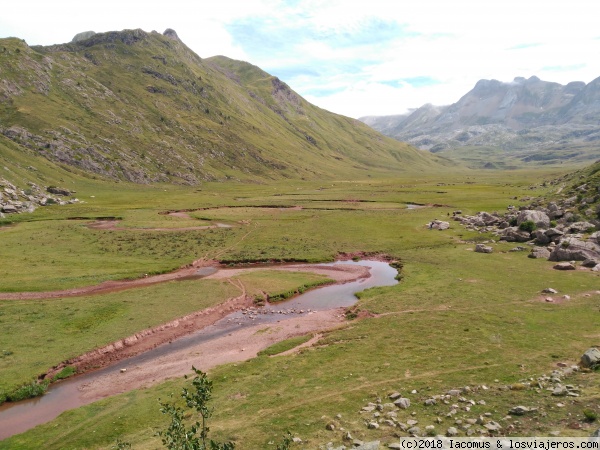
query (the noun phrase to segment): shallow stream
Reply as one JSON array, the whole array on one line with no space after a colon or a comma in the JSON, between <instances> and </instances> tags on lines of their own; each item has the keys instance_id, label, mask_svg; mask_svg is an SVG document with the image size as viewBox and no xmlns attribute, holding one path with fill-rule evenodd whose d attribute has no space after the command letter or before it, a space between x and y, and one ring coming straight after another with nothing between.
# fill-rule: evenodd
<instances>
[{"instance_id":1,"label":"shallow stream","mask_svg":"<svg viewBox=\"0 0 600 450\"><path fill-rule=\"evenodd\" d=\"M258 308L232 313L212 325L201 330L136 356L122 360L110 366L52 384L45 396L14 403L6 403L0 406L0 440L25 431L53 419L64 411L82 406L90 402L82 398L80 391L81 387L108 373L117 371L159 358L171 352L183 349L224 336L245 327L281 321L293 316L310 314L312 311L325 310L352 306L357 300L356 293L372 287L396 285L397 271L386 263L377 261L363 260L357 262L347 261L322 265L344 264L359 265L370 267L371 276L351 282L326 286L309 291L292 299Z\"/></svg>"}]
</instances>

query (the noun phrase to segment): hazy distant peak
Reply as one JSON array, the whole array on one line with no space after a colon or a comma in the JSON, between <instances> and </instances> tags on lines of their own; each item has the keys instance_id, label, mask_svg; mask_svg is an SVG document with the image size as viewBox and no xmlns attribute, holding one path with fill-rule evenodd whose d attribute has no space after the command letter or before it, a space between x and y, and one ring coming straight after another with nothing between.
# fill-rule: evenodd
<instances>
[{"instance_id":1,"label":"hazy distant peak","mask_svg":"<svg viewBox=\"0 0 600 450\"><path fill-rule=\"evenodd\" d=\"M96 32L92 31L84 31L86 32L81 32L75 35L72 40L71 42L74 43L85 40L90 38L96 34Z\"/></svg>"}]
</instances>

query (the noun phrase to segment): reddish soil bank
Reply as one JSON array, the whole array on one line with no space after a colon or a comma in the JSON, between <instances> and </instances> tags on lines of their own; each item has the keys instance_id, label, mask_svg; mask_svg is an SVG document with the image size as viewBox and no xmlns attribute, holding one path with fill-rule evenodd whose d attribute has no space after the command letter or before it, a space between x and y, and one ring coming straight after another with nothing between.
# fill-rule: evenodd
<instances>
[{"instance_id":1,"label":"reddish soil bank","mask_svg":"<svg viewBox=\"0 0 600 450\"><path fill-rule=\"evenodd\" d=\"M34 292L0 293L0 300L19 300L42 299L59 298L81 296L107 293L139 287L147 286L168 281L180 279L197 275L198 270L204 267L214 267L219 264L214 261L200 259L189 265L168 273L130 280L107 281L96 285L54 291Z\"/></svg>"},{"instance_id":2,"label":"reddish soil bank","mask_svg":"<svg viewBox=\"0 0 600 450\"><path fill-rule=\"evenodd\" d=\"M120 227L117 225L121 222L117 220L101 220L88 224L88 228L95 229L118 231L170 231L175 232L184 231L203 230L219 228L231 228L231 225L222 224L218 223L211 225L187 227L173 227L143 228Z\"/></svg>"}]
</instances>

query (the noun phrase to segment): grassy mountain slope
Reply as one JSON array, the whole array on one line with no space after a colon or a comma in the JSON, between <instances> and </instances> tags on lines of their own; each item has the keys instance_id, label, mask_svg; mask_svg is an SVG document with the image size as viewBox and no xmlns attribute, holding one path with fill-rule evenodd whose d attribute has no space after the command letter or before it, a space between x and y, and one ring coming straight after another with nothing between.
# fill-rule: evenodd
<instances>
[{"instance_id":1,"label":"grassy mountain slope","mask_svg":"<svg viewBox=\"0 0 600 450\"><path fill-rule=\"evenodd\" d=\"M110 178L144 183L161 181L194 184L204 180L303 178L366 175L375 172L412 169L425 170L438 168L445 161L383 136L355 120L330 113L309 104L278 79L251 65L221 57L202 60L180 41L172 30L164 35L136 30L98 34L79 42L48 47L28 47L25 42L14 38L0 40L0 132L11 141L51 160Z\"/></svg>"}]
</instances>

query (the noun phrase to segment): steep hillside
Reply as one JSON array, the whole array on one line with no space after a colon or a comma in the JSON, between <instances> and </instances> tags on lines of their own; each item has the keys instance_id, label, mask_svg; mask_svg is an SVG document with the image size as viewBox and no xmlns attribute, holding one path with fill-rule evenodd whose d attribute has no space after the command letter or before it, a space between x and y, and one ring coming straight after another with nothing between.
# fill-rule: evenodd
<instances>
[{"instance_id":1,"label":"steep hillside","mask_svg":"<svg viewBox=\"0 0 600 450\"><path fill-rule=\"evenodd\" d=\"M589 83L573 82L566 85L543 81L536 77L527 78L517 77L513 82L505 83L495 80L480 80L473 89L452 105L439 107L428 104L405 115L360 118L366 123L385 134L434 152L449 152L446 154L474 163L487 164L492 166L532 162L536 164L553 163L568 160L579 162L597 158L600 153L600 78Z\"/></svg>"},{"instance_id":2,"label":"steep hillside","mask_svg":"<svg viewBox=\"0 0 600 450\"><path fill-rule=\"evenodd\" d=\"M330 113L309 104L280 80L249 64L220 57L203 60L182 43L172 29L163 33L126 30L101 34L85 33L77 36L73 43L44 47L29 47L24 41L14 38L0 39L0 134L21 148L26 148L52 161L112 179L136 182L169 182L195 184L204 180L302 178L363 175L394 170L422 170L440 167L440 159L381 135L358 121Z\"/></svg>"}]
</instances>

